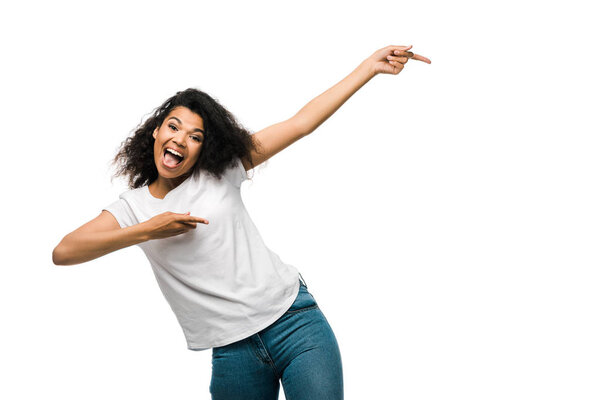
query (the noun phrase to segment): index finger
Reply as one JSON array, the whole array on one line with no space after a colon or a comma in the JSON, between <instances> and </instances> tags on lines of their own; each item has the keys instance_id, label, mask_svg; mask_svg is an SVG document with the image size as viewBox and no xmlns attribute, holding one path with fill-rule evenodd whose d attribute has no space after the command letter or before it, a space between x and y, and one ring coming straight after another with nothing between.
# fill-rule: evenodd
<instances>
[{"instance_id":1,"label":"index finger","mask_svg":"<svg viewBox=\"0 0 600 400\"><path fill-rule=\"evenodd\" d=\"M431 61L427 58L423 56L416 54L409 58L412 59L417 60L425 62L429 64L431 64Z\"/></svg>"},{"instance_id":2,"label":"index finger","mask_svg":"<svg viewBox=\"0 0 600 400\"><path fill-rule=\"evenodd\" d=\"M204 223L209 223L207 222L209 221L204 218L194 216L190 215L184 215L177 219L181 222L188 223L199 223L197 222Z\"/></svg>"}]
</instances>

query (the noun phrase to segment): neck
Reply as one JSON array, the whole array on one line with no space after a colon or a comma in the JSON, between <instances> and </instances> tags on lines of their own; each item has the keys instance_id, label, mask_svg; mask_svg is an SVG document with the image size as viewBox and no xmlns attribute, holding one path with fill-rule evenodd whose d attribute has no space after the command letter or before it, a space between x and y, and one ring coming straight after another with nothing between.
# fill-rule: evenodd
<instances>
[{"instance_id":1,"label":"neck","mask_svg":"<svg viewBox=\"0 0 600 400\"><path fill-rule=\"evenodd\" d=\"M148 186L150 190L152 195L159 198L164 198L168 192L172 190L178 186L190 176L190 174L186 174L175 178L165 178L159 175L157 179Z\"/></svg>"}]
</instances>

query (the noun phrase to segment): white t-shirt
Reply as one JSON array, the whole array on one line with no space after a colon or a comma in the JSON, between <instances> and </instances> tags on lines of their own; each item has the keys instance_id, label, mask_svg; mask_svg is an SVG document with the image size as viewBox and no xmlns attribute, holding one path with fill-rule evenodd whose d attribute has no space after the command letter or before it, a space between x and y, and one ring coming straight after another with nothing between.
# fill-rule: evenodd
<instances>
[{"instance_id":1,"label":"white t-shirt","mask_svg":"<svg viewBox=\"0 0 600 400\"><path fill-rule=\"evenodd\" d=\"M235 167L227 169L220 181L202 171L196 179L193 174L178 186L167 193L163 200L151 195L147 186L122 192L118 200L103 209L113 214L122 228L143 222L163 212L185 213L190 211L191 215L206 218L210 224L197 223L196 228L182 234L166 238L151 240L137 244L143 250L149 261L160 288L183 329L188 349L197 351L226 345L250 336L269 326L285 313L293 303L299 290L299 271L293 266L285 263L265 245L243 203L240 190L241 184L248 176L239 157Z\"/></svg>"}]
</instances>

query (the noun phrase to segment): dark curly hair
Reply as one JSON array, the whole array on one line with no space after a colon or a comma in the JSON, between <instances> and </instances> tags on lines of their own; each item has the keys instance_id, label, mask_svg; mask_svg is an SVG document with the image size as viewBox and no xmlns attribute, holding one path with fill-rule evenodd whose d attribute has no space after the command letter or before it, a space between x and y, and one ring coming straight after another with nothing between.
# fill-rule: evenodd
<instances>
[{"instance_id":1,"label":"dark curly hair","mask_svg":"<svg viewBox=\"0 0 600 400\"><path fill-rule=\"evenodd\" d=\"M226 168L235 167L236 158L246 158L251 164L251 169L255 167L249 155L251 150L259 151L259 145L251 138L252 134L241 125L233 115L208 94L195 88L190 88L178 92L153 111L151 116L136 128L134 134L123 141L118 152L111 163L119 165L114 176L127 176L130 190L151 184L158 176L158 171L155 164L153 148L155 140L152 135L155 128L160 127L170 111L179 106L184 106L197 114L202 118L205 132L203 143L198 160L192 168L192 174L198 175L202 169L220 180Z\"/></svg>"}]
</instances>

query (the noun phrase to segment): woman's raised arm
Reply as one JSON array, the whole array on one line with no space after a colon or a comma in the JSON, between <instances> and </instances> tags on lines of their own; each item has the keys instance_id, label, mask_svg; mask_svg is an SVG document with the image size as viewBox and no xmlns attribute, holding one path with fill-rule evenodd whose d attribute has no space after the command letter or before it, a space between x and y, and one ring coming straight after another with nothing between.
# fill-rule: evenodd
<instances>
[{"instance_id":1,"label":"woman's raised arm","mask_svg":"<svg viewBox=\"0 0 600 400\"><path fill-rule=\"evenodd\" d=\"M429 59L409 51L412 46L398 46L390 45L375 52L358 66L345 78L305 105L301 110L288 120L275 124L253 134L253 138L259 145L262 151L250 153L255 167L301 138L311 133L337 110L357 91L374 76L380 73L397 75L403 68L405 63L410 59L431 63Z\"/></svg>"},{"instance_id":2,"label":"woman's raised arm","mask_svg":"<svg viewBox=\"0 0 600 400\"><path fill-rule=\"evenodd\" d=\"M307 134L313 131L326 120L357 91L372 78L380 73L396 75L401 72L406 62L410 59L422 61L430 64L432 62L427 58L408 51L413 46L398 46L390 45L375 52L361 63L357 68L341 81L308 103L293 117L299 120L298 124L303 127L302 130Z\"/></svg>"}]
</instances>

